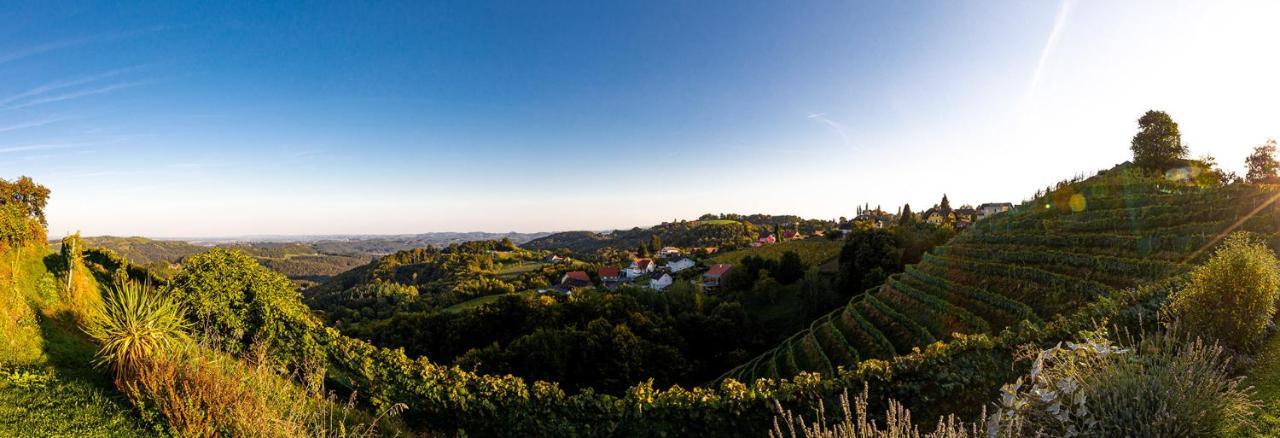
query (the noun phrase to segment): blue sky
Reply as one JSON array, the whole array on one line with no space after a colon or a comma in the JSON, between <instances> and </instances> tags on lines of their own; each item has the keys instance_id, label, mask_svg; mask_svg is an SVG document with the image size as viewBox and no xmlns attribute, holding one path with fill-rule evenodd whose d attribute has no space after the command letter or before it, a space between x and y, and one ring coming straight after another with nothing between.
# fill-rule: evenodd
<instances>
[{"instance_id":1,"label":"blue sky","mask_svg":"<svg viewBox=\"0 0 1280 438\"><path fill-rule=\"evenodd\" d=\"M708 212L787 213L826 218L851 215L860 203L928 207L946 192L955 204L1020 200L1049 183L1125 161L1136 118L1148 108L1166 109L1180 122L1193 154L1213 153L1228 169L1238 170L1248 149L1280 134L1277 2L1111 2L1082 0L1063 2L570 2L416 2L368 7L351 2L205 5L89 3L8 5L0 14L0 176L30 175L51 188L50 232L158 236L602 229L642 226Z\"/></svg>"}]
</instances>

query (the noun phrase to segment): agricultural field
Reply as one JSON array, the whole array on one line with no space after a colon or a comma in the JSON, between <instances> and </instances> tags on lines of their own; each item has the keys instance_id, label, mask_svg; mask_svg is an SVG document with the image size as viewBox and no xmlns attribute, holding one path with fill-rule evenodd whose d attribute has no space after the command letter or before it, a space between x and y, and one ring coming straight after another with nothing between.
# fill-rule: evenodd
<instances>
[{"instance_id":1,"label":"agricultural field","mask_svg":"<svg viewBox=\"0 0 1280 438\"><path fill-rule=\"evenodd\" d=\"M927 253L922 262L890 277L884 285L855 296L847 305L818 320L772 350L724 374L744 382L763 377L788 378L802 371L830 374L840 367L852 368L861 360L905 354L936 342L956 339L958 334L993 334L1024 321L1039 324L1061 314L1068 314L1101 297L1184 272L1222 232L1232 227L1264 234L1276 248L1275 212L1250 216L1258 206L1271 201L1274 193L1248 185L1206 189L1149 178L1139 178L1120 168L1098 177L1062 186L1049 195L1025 203L1012 211L980 222L948 243ZM742 251L722 255L718 261L729 262L746 254ZM758 249L779 252L786 249L782 244ZM1085 202L1054 202L1076 198Z\"/></svg>"},{"instance_id":2,"label":"agricultural field","mask_svg":"<svg viewBox=\"0 0 1280 438\"><path fill-rule=\"evenodd\" d=\"M712 263L718 263L737 264L744 258L748 256L755 256L772 260L779 260L784 252L791 251L796 252L807 266L820 266L838 258L843 242L817 238L809 238L811 239L786 241L770 245L753 248L746 248L719 254L711 258Z\"/></svg>"}]
</instances>

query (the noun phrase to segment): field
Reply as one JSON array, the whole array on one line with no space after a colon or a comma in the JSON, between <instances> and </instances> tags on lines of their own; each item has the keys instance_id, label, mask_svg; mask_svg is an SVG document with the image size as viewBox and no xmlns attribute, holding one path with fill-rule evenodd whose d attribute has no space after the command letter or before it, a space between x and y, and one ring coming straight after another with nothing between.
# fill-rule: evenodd
<instances>
[{"instance_id":1,"label":"field","mask_svg":"<svg viewBox=\"0 0 1280 438\"><path fill-rule=\"evenodd\" d=\"M734 220L726 219L714 219L712 220L708 220L700 221L699 224L716 225L735 225L740 223Z\"/></svg>"},{"instance_id":2,"label":"field","mask_svg":"<svg viewBox=\"0 0 1280 438\"><path fill-rule=\"evenodd\" d=\"M461 302L440 310L440 312L451 313L456 313L475 309L481 306L494 302L509 294L498 294L496 295L489 295L475 298L467 301ZM535 291L521 291L510 295L533 296L538 293Z\"/></svg>"},{"instance_id":3,"label":"field","mask_svg":"<svg viewBox=\"0 0 1280 438\"><path fill-rule=\"evenodd\" d=\"M770 245L754 248L746 248L719 254L711 258L713 263L720 263L737 264L744 258L748 256L755 256L775 260L781 258L782 254L788 251L795 251L807 266L820 266L837 258L843 242L814 238L813 239L786 241Z\"/></svg>"}]
</instances>

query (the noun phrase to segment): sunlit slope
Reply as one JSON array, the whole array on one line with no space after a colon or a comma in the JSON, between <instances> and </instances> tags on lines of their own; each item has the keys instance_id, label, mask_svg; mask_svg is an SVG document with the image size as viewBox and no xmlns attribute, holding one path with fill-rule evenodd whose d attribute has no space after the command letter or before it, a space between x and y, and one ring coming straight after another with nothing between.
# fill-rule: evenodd
<instances>
[{"instance_id":1,"label":"sunlit slope","mask_svg":"<svg viewBox=\"0 0 1280 438\"><path fill-rule=\"evenodd\" d=\"M1067 182L1011 211L982 221L925 256L923 261L888 279L884 285L855 297L844 307L818 319L779 346L728 372L725 376L747 381L762 377L790 377L803 370L831 374L837 367L850 367L862 360L889 357L938 341L951 339L955 333L996 332L1025 320L1036 324L1076 309L1094 298L1180 272L1186 261L1202 255L1201 251L1229 230L1257 231L1273 242L1277 227L1274 188L1244 186L1204 187L1158 175L1143 175L1124 166L1083 181Z\"/></svg>"}]
</instances>

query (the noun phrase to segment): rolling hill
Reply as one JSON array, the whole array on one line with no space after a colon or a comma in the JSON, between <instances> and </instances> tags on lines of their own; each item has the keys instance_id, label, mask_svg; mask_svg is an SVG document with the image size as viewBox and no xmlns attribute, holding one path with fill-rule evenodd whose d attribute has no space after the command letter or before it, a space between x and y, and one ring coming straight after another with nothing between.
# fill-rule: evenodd
<instances>
[{"instance_id":1,"label":"rolling hill","mask_svg":"<svg viewBox=\"0 0 1280 438\"><path fill-rule=\"evenodd\" d=\"M1203 189L1192 183L1143 174L1127 166L1121 166L1086 180L1060 183L1051 193L1023 203L1013 210L982 221L926 255L921 263L891 277L884 285L853 297L845 307L819 318L775 348L724 374L743 382L763 377L788 378L804 371L833 375L840 368L850 369L866 359L884 359L910 353L935 342L955 340L961 334L995 333L1025 321L1035 326L1061 315L1070 315L1093 301L1177 274L1227 231L1242 230L1261 232L1276 246L1274 209L1263 209L1276 199L1273 191L1245 184Z\"/></svg>"}]
</instances>

